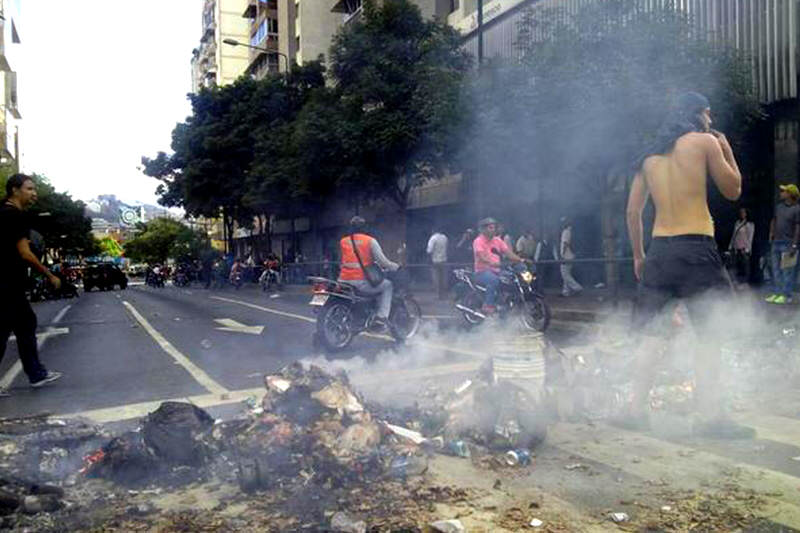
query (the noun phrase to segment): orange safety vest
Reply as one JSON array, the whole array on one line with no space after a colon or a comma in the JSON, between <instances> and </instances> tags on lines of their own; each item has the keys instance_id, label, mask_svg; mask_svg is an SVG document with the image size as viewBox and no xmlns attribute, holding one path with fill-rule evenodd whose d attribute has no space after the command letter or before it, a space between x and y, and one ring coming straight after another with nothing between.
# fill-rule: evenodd
<instances>
[{"instance_id":1,"label":"orange safety vest","mask_svg":"<svg viewBox=\"0 0 800 533\"><path fill-rule=\"evenodd\" d=\"M360 265L349 234L341 239L340 243L341 257L341 268L339 278L340 280L349 281L364 280L365 278L363 270ZM373 263L373 260L370 245L372 239L369 235L358 233L353 235L358 252L365 267Z\"/></svg>"}]
</instances>

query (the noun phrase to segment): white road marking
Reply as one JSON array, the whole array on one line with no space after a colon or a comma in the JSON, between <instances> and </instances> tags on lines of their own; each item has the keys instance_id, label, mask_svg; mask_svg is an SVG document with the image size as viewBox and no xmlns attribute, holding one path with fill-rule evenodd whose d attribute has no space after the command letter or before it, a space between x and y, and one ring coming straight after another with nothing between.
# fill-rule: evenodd
<instances>
[{"instance_id":1,"label":"white road marking","mask_svg":"<svg viewBox=\"0 0 800 533\"><path fill-rule=\"evenodd\" d=\"M21 362L18 358L0 380L0 388L8 388L22 370ZM69 333L69 328L58 328L48 327L45 332L37 334L37 346L38 350L42 349L48 339L53 336ZM61 309L50 324L54 325L59 323L63 318L68 310L71 308L71 304ZM9 340L16 339L12 336Z\"/></svg>"},{"instance_id":2,"label":"white road marking","mask_svg":"<svg viewBox=\"0 0 800 533\"><path fill-rule=\"evenodd\" d=\"M259 335L263 332L264 326L248 326L231 319L222 318L213 320L225 327L216 327L217 330L226 331L256 335Z\"/></svg>"},{"instance_id":3,"label":"white road marking","mask_svg":"<svg viewBox=\"0 0 800 533\"><path fill-rule=\"evenodd\" d=\"M286 317L304 321L311 323L316 323L315 319L301 315L275 310L240 300L231 299L217 296L210 296L211 299L233 303L260 310L266 312Z\"/></svg>"},{"instance_id":4,"label":"white road marking","mask_svg":"<svg viewBox=\"0 0 800 533\"><path fill-rule=\"evenodd\" d=\"M138 322L166 353L172 357L178 365L182 366L198 383L210 392L214 394L224 394L228 392L225 388L214 380L187 357L178 350L162 335L127 301L122 301L123 305L127 308Z\"/></svg>"},{"instance_id":5,"label":"white road marking","mask_svg":"<svg viewBox=\"0 0 800 533\"><path fill-rule=\"evenodd\" d=\"M239 300L215 296L210 296L210 298L249 307L277 315L300 320L312 323L316 323L315 319L301 315L280 311ZM426 341L411 341L415 344L425 347L467 355L481 357L487 355L456 347L440 345ZM362 332L361 335L371 338L390 341L395 341L390 335Z\"/></svg>"},{"instance_id":6,"label":"white road marking","mask_svg":"<svg viewBox=\"0 0 800 533\"><path fill-rule=\"evenodd\" d=\"M85 417L99 424L114 422L142 417L154 411L164 402L170 401L187 402L205 409L217 406L240 402L252 396L258 397L266 392L264 386L259 388L247 389L226 392L185 397L163 399L107 408L97 409L63 415L53 415L58 418L70 418Z\"/></svg>"}]
</instances>

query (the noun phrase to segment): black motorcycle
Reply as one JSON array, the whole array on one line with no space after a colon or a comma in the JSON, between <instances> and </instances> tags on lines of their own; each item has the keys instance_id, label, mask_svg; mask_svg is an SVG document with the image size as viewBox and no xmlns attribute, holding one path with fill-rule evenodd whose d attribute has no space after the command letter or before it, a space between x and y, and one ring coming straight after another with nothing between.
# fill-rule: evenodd
<instances>
[{"instance_id":1,"label":"black motorcycle","mask_svg":"<svg viewBox=\"0 0 800 533\"><path fill-rule=\"evenodd\" d=\"M497 294L497 311L501 320L513 316L519 316L524 327L541 332L545 331L550 324L551 312L543 294L539 288L536 274L531 271L527 263L503 264L499 273L500 281ZM455 307L462 315L468 328L481 324L487 317L481 310L485 301L486 288L477 283L474 273L468 269L455 269L454 274L459 282L456 288Z\"/></svg>"},{"instance_id":2,"label":"black motorcycle","mask_svg":"<svg viewBox=\"0 0 800 533\"><path fill-rule=\"evenodd\" d=\"M313 296L309 304L314 307L317 314L317 326L316 339L329 353L345 349L358 334L374 330L377 305L377 296L359 293L354 286L342 281L337 281L320 277L308 277L313 284ZM421 322L421 310L419 305L401 283L396 283L388 323L389 332L396 341L401 343L413 337L419 329Z\"/></svg>"}]
</instances>

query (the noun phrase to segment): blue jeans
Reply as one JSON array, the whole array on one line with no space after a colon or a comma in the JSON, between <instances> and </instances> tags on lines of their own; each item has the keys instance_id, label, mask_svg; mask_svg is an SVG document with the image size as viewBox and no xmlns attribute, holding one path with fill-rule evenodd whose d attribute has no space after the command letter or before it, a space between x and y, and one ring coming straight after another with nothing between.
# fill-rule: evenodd
<instances>
[{"instance_id":1,"label":"blue jeans","mask_svg":"<svg viewBox=\"0 0 800 533\"><path fill-rule=\"evenodd\" d=\"M791 251L791 241L787 240L774 240L772 243L771 257L772 261L773 287L774 292L778 294L782 294L787 297L791 297L794 291L798 268L797 266L787 269L781 269L780 266L782 253L786 251Z\"/></svg>"},{"instance_id":2,"label":"blue jeans","mask_svg":"<svg viewBox=\"0 0 800 533\"><path fill-rule=\"evenodd\" d=\"M486 288L486 295L484 301L484 305L494 306L496 301L496 296L500 281L499 276L495 273L491 271L481 271L474 276L477 283Z\"/></svg>"}]
</instances>

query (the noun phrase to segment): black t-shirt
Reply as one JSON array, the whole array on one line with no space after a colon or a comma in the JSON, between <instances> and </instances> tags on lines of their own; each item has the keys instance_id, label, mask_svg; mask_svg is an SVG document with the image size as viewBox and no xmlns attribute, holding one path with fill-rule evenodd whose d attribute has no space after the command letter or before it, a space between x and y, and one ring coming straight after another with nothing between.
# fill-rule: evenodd
<instances>
[{"instance_id":1,"label":"black t-shirt","mask_svg":"<svg viewBox=\"0 0 800 533\"><path fill-rule=\"evenodd\" d=\"M29 219L24 212L9 204L3 203L0 207L0 290L24 290L27 273L27 266L21 257L17 248L18 242L24 238L29 238L30 232Z\"/></svg>"}]
</instances>

